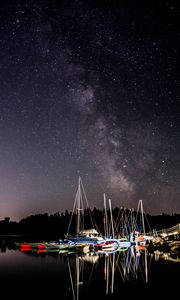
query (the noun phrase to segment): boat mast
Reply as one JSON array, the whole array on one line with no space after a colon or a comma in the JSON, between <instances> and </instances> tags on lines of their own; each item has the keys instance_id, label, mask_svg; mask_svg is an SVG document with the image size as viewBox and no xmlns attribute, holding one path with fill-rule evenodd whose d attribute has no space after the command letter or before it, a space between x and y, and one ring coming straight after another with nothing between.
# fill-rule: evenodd
<instances>
[{"instance_id":1,"label":"boat mast","mask_svg":"<svg viewBox=\"0 0 180 300\"><path fill-rule=\"evenodd\" d=\"M114 238L114 230L113 221L112 210L111 203L111 199L109 199L109 206L110 210L111 224L112 234L112 238Z\"/></svg>"},{"instance_id":2,"label":"boat mast","mask_svg":"<svg viewBox=\"0 0 180 300\"><path fill-rule=\"evenodd\" d=\"M77 194L76 205L77 220L76 227L76 234L77 234L83 229L84 225L83 223L81 211L83 211L82 192L81 194L81 178L79 175L78 186Z\"/></svg>"},{"instance_id":3,"label":"boat mast","mask_svg":"<svg viewBox=\"0 0 180 300\"><path fill-rule=\"evenodd\" d=\"M109 235L108 224L107 210L106 203L106 196L104 192L104 203L105 217L105 229L104 227L105 238L108 238Z\"/></svg>"},{"instance_id":4,"label":"boat mast","mask_svg":"<svg viewBox=\"0 0 180 300\"><path fill-rule=\"evenodd\" d=\"M140 210L138 209L140 209L142 224L142 232L144 236L145 234L145 227L144 218L144 214L142 200L139 200L137 212Z\"/></svg>"}]
</instances>

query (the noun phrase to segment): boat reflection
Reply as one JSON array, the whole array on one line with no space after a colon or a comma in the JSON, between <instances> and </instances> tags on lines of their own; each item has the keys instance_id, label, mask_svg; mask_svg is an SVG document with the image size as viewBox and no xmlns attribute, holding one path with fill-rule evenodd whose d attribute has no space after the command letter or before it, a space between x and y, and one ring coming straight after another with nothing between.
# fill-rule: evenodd
<instances>
[{"instance_id":1,"label":"boat reflection","mask_svg":"<svg viewBox=\"0 0 180 300\"><path fill-rule=\"evenodd\" d=\"M113 294L114 290L115 277L119 276L120 274L120 279L124 282L129 281L133 279L137 280L138 279L143 280L146 284L148 281L148 271L147 254L147 250L145 246L143 248L138 246L132 246L124 251L120 251L115 253L110 254L106 254L104 258L105 259L104 268L104 274L106 285L106 294ZM141 278L138 277L141 276ZM116 282L117 284L117 279Z\"/></svg>"},{"instance_id":2,"label":"boat reflection","mask_svg":"<svg viewBox=\"0 0 180 300\"><path fill-rule=\"evenodd\" d=\"M87 292L91 282L96 264L98 264L99 259L99 255L98 252L87 252L89 253L80 254L76 253L72 255L67 254L67 263L69 272L70 282L70 289L72 293L72 299L74 300L78 300L83 293L83 291Z\"/></svg>"},{"instance_id":3,"label":"boat reflection","mask_svg":"<svg viewBox=\"0 0 180 300\"><path fill-rule=\"evenodd\" d=\"M87 253L83 255L75 254L74 261L71 256L67 255L67 258L70 281L70 287L72 295L72 299L75 300L83 299L84 291L88 294L88 289L90 286L90 282L93 277L93 272L96 265L101 265L103 269L103 276L105 292L106 296L114 293L115 284L119 285L119 284L127 281L136 280L140 280L146 283L148 282L148 267L147 250L144 245L144 247L133 246L131 247L120 251L112 252L97 252ZM91 269L87 266L91 264ZM89 278L90 279L86 278L88 273Z\"/></svg>"},{"instance_id":4,"label":"boat reflection","mask_svg":"<svg viewBox=\"0 0 180 300\"><path fill-rule=\"evenodd\" d=\"M149 276L149 272L152 258L155 261L162 258L165 259L170 260L169 254L161 253L156 251L154 254L150 253L147 246L142 245L140 246L133 246L125 248L120 248L116 251L104 250L81 252L74 249L70 251L64 250L51 249L21 248L15 249L25 255L30 255L45 259L47 259L48 264L51 260L52 256L54 265L55 270L57 265L57 277L60 278L60 270L58 266L60 262L64 269L63 282L64 288L68 283L68 291L66 288L66 299L77 300L86 299L92 299L92 293L97 290L97 296L103 293L104 297L113 297L122 293L128 287L133 291L132 287L134 287L138 282L137 286L148 287L150 281ZM4 242L2 245L3 252L6 248ZM55 258L58 264L54 263Z\"/></svg>"}]
</instances>

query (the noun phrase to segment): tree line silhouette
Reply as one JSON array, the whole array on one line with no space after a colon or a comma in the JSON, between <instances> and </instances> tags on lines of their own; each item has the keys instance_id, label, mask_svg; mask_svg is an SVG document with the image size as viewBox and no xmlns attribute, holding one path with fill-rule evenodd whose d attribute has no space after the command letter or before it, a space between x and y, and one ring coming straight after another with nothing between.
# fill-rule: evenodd
<instances>
[{"instance_id":1,"label":"tree line silhouette","mask_svg":"<svg viewBox=\"0 0 180 300\"><path fill-rule=\"evenodd\" d=\"M70 231L73 235L76 230L76 215L70 211L66 210L65 212L50 214L46 213L31 215L26 217L22 219L18 222L14 221L11 221L9 217L5 217L4 220L0 220L0 235L24 235L41 236L45 238L63 238L67 232L70 222L72 219ZM153 215L145 214L145 219L149 222L145 222L146 232L150 232L150 230L156 229L156 230L168 228L180 223L180 214L175 214L169 215L164 213L160 215ZM89 209L84 209L84 229L92 228L92 218L89 216L93 216L94 223L102 234L104 234L104 210L95 208L91 210ZM112 211L113 219L116 220L120 214L120 208L113 208ZM135 216L138 220L138 214L135 211ZM129 211L127 208L125 214L126 212L128 216ZM110 214L109 209L106 214Z\"/></svg>"}]
</instances>

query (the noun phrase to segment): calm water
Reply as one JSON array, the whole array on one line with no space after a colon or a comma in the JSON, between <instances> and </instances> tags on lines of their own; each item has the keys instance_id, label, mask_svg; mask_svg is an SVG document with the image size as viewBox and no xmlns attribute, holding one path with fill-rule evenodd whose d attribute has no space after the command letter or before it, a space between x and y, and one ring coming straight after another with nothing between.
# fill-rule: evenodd
<instances>
[{"instance_id":1,"label":"calm water","mask_svg":"<svg viewBox=\"0 0 180 300\"><path fill-rule=\"evenodd\" d=\"M43 252L34 252L30 251L22 252L5 245L1 247L0 258L0 282L1 290L6 291L6 295L13 295L17 292L27 296L33 296L37 293L43 296L49 295L58 295L58 299L70 299L75 300L100 298L101 299L122 299L123 294L130 299L135 296L144 297L145 295L153 297L155 300L157 294L165 295L170 294L175 295L179 292L180 274L180 263L156 257L144 250L131 248L124 252L118 252L114 254L92 253L81 254L71 253L70 254L53 252L49 253Z\"/></svg>"}]
</instances>

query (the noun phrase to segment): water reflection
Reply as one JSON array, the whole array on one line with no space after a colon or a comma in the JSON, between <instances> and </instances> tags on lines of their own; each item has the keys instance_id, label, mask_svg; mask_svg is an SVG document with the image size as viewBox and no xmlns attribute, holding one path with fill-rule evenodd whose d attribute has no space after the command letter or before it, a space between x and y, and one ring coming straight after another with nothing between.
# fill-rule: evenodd
<instances>
[{"instance_id":1,"label":"water reflection","mask_svg":"<svg viewBox=\"0 0 180 300\"><path fill-rule=\"evenodd\" d=\"M86 285L86 291L89 289L91 280L97 264L101 265L103 269L103 277L105 284L105 294L109 295L114 293L115 278L120 276L122 282L130 281L133 278L137 280L141 276L141 280L146 283L148 282L148 273L147 252L146 248L141 249L134 246L129 248L124 251L117 251L113 253L101 253L96 252L88 253L81 255L75 254L75 263L68 254L67 256L67 261L69 273L71 291L73 300L77 300L81 298L83 291ZM92 265L89 267L87 272L87 264Z\"/></svg>"},{"instance_id":2,"label":"water reflection","mask_svg":"<svg viewBox=\"0 0 180 300\"><path fill-rule=\"evenodd\" d=\"M148 283L148 269L147 256L150 258L152 257L147 255L147 249L145 247L141 248L137 246L132 246L132 247L111 253L98 251L96 252L79 253L73 252L69 253L66 251L62 252L48 252L44 250L37 250L37 251L30 249L23 250L23 253L27 255L31 255L44 258L49 256L53 257L57 259L59 257L63 258L66 263L68 269L69 279L69 287L68 289L69 295L68 299L77 300L83 299L85 294L91 291L92 285L96 284L93 279L97 276L96 272L99 266L100 275L98 278L98 284L101 280L100 286L102 286L104 290L104 295L112 295L114 292L115 284L118 286L121 282L124 283L128 281L130 282L133 280L139 280Z\"/></svg>"},{"instance_id":3,"label":"water reflection","mask_svg":"<svg viewBox=\"0 0 180 300\"><path fill-rule=\"evenodd\" d=\"M4 241L0 243L1 254L0 252L1 271L0 274L5 283L5 273L7 272L10 281L17 277L16 272L26 286L28 286L27 280L31 280L35 286L47 287L46 285L59 288L63 294L65 299L77 300L94 298L93 293L102 297L107 298L122 294L123 289L127 287L127 291L135 289L137 290L145 286L149 286L149 282L152 282L151 266L153 260L153 267L163 260L166 264L167 260L173 261L169 256L156 251L155 254L150 254L147 247L134 246L114 252L105 252L100 251L81 253L62 251L53 251L42 249L23 249L22 253L11 243ZM160 269L162 279L164 275L163 272L165 264L161 264L162 270ZM36 283L40 277L45 282L40 282ZM155 281L159 280L155 272L153 275L156 279ZM11 278L12 268L16 268L14 272ZM164 279L167 280L167 275ZM9 259L10 254L11 258Z\"/></svg>"},{"instance_id":4,"label":"water reflection","mask_svg":"<svg viewBox=\"0 0 180 300\"><path fill-rule=\"evenodd\" d=\"M158 250L156 250L152 253L154 253L155 259L157 261L161 259L162 259L174 262L180 262L180 259L178 253L175 253L165 252Z\"/></svg>"},{"instance_id":5,"label":"water reflection","mask_svg":"<svg viewBox=\"0 0 180 300\"><path fill-rule=\"evenodd\" d=\"M104 270L106 285L106 294L110 294L109 293L113 294L114 290L115 276L119 274L122 281L123 282L129 281L133 279L134 279L138 280L140 275L142 281L147 283L148 281L148 273L147 256L147 252L146 248L141 249L137 246L133 246L124 251L119 252L108 255L105 255Z\"/></svg>"}]
</instances>

